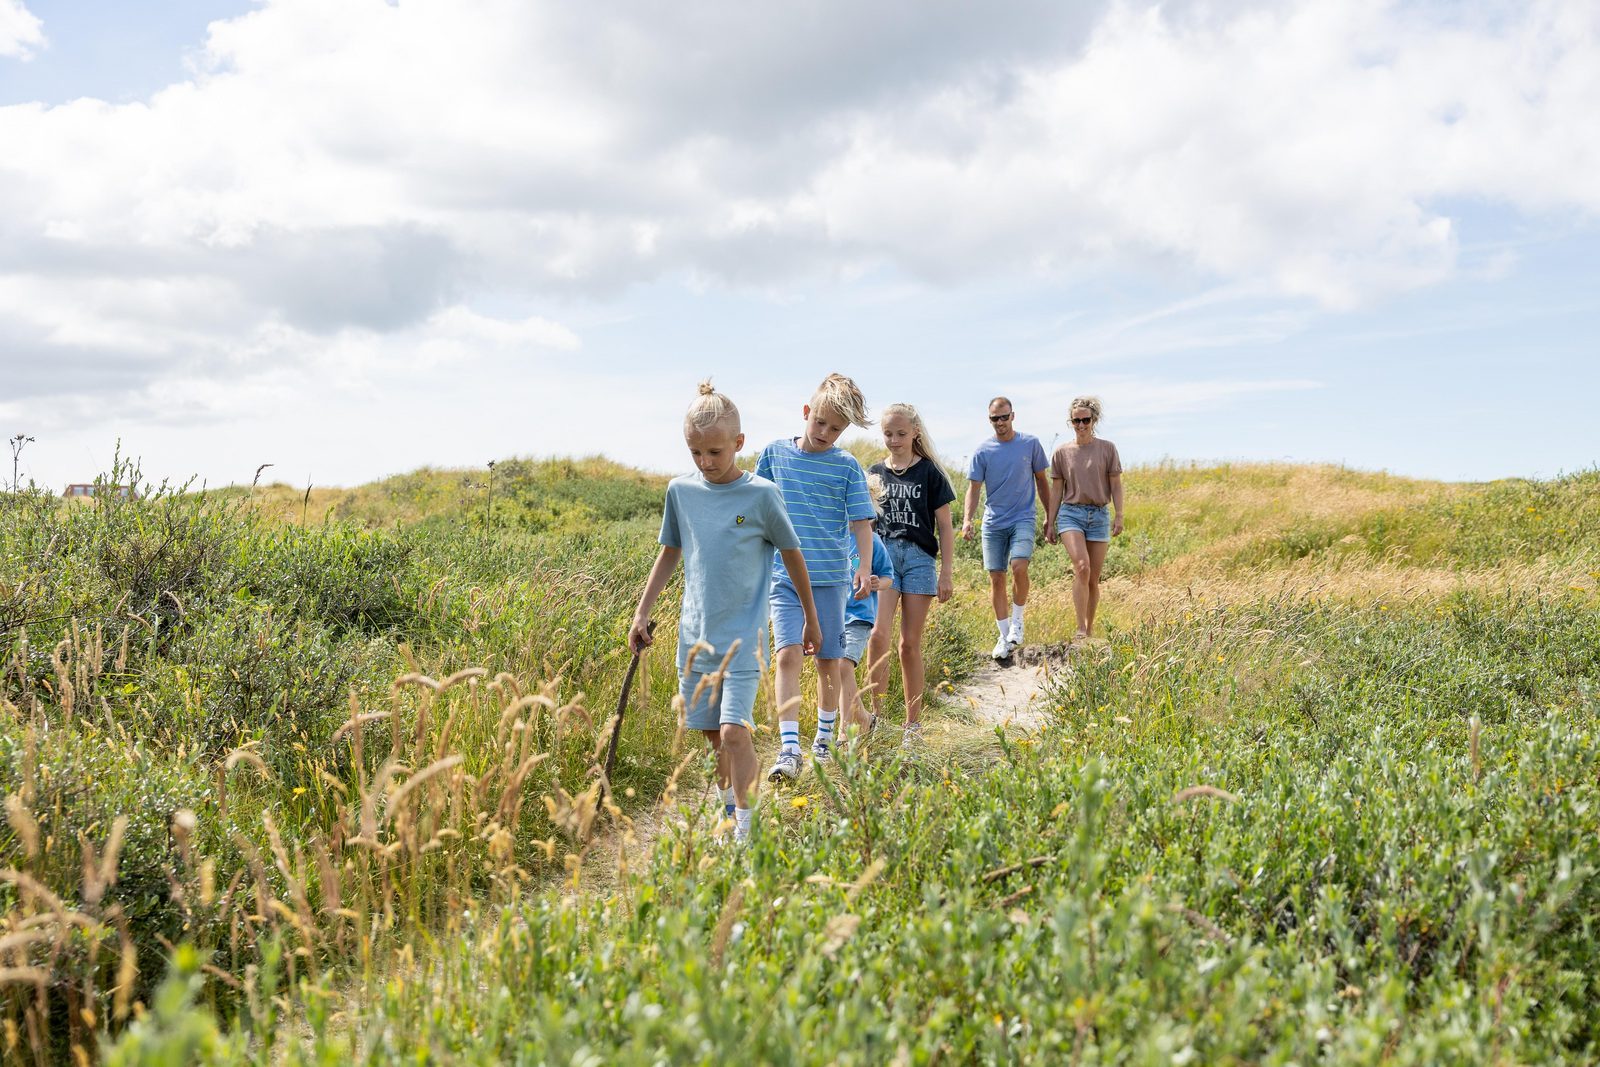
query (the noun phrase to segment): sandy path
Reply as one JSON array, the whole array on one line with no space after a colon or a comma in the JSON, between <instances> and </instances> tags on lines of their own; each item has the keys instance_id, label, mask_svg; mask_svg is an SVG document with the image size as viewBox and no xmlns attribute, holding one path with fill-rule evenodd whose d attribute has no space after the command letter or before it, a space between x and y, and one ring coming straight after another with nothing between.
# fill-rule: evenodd
<instances>
[{"instance_id":1,"label":"sandy path","mask_svg":"<svg viewBox=\"0 0 1600 1067\"><path fill-rule=\"evenodd\" d=\"M945 699L969 704L981 721L1031 731L1039 729L1047 722L1048 716L1043 704L1043 691L1050 676L1064 667L1081 650L1064 644L1021 647L1010 660L998 663L986 658L968 681Z\"/></svg>"},{"instance_id":2,"label":"sandy path","mask_svg":"<svg viewBox=\"0 0 1600 1067\"><path fill-rule=\"evenodd\" d=\"M942 703L966 703L985 729L997 725L1021 732L1039 731L1048 721L1043 692L1052 674L1066 668L1073 657L1086 653L1087 649L1063 644L1024 646L1010 660L999 664L986 656L966 682L942 697ZM620 862L637 870L648 862L649 850L669 822L683 822L685 815L683 808L654 806L639 809L631 815L631 840L610 819L584 852L581 884L586 891L605 891L615 887ZM711 782L686 787L678 803L709 810L714 805ZM963 736L957 745L983 744L972 736ZM936 708L931 711L934 721L939 716ZM771 788L763 782L764 795Z\"/></svg>"}]
</instances>

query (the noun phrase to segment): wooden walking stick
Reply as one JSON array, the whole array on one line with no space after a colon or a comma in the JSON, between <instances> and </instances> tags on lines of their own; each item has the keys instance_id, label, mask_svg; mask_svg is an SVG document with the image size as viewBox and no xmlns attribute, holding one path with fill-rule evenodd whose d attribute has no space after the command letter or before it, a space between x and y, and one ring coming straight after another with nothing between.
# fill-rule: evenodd
<instances>
[{"instance_id":1,"label":"wooden walking stick","mask_svg":"<svg viewBox=\"0 0 1600 1067\"><path fill-rule=\"evenodd\" d=\"M607 795L611 793L611 782L624 713L643 649L633 651L631 662L626 673L619 698L604 766L604 778ZM656 624L654 619L647 624L647 633L653 637Z\"/></svg>"}]
</instances>

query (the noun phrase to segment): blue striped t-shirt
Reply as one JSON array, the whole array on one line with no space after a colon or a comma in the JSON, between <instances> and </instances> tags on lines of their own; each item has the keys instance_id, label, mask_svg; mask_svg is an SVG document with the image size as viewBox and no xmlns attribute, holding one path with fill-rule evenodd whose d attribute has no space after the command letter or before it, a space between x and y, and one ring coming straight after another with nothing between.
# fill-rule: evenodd
<instances>
[{"instance_id":1,"label":"blue striped t-shirt","mask_svg":"<svg viewBox=\"0 0 1600 1067\"><path fill-rule=\"evenodd\" d=\"M876 514L867 487L866 476L858 461L850 454L836 447L821 453L805 452L796 439L788 438L769 443L759 457L755 473L776 483L783 497L785 508L799 537L811 586L848 585L853 575L849 557L849 522L874 518ZM781 577L782 560L775 553L773 561L774 574Z\"/></svg>"}]
</instances>

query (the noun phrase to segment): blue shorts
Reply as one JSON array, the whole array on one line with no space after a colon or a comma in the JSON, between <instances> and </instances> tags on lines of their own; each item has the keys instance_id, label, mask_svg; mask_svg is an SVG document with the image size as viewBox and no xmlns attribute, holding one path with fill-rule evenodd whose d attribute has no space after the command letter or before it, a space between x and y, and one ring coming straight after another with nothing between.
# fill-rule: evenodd
<instances>
[{"instance_id":1,"label":"blue shorts","mask_svg":"<svg viewBox=\"0 0 1600 1067\"><path fill-rule=\"evenodd\" d=\"M895 588L898 592L932 596L937 594L938 572L936 560L919 546L908 539L896 538L884 542L893 566Z\"/></svg>"},{"instance_id":2,"label":"blue shorts","mask_svg":"<svg viewBox=\"0 0 1600 1067\"><path fill-rule=\"evenodd\" d=\"M982 529L983 554L985 569L990 572L1005 571L1012 560L1030 559L1033 553L1035 538L1035 524L1031 519L1010 527L992 528L986 524Z\"/></svg>"},{"instance_id":3,"label":"blue shorts","mask_svg":"<svg viewBox=\"0 0 1600 1067\"><path fill-rule=\"evenodd\" d=\"M692 671L681 680L680 691L685 703L685 725L687 729L707 731L719 729L722 725L738 725L754 730L753 711L761 678L760 671L729 672L723 675L720 687L709 681L702 683L712 672Z\"/></svg>"},{"instance_id":4,"label":"blue shorts","mask_svg":"<svg viewBox=\"0 0 1600 1067\"><path fill-rule=\"evenodd\" d=\"M812 586L812 593L821 632L821 643L816 653L818 659L841 659L844 654L845 605L850 595L850 585ZM770 608L775 650L802 643L805 618L796 588L786 579L774 579L770 595Z\"/></svg>"},{"instance_id":5,"label":"blue shorts","mask_svg":"<svg viewBox=\"0 0 1600 1067\"><path fill-rule=\"evenodd\" d=\"M1111 523L1108 505L1098 505L1062 503L1057 518L1057 532L1063 533L1075 531L1083 534L1086 541L1106 542L1110 540Z\"/></svg>"},{"instance_id":6,"label":"blue shorts","mask_svg":"<svg viewBox=\"0 0 1600 1067\"><path fill-rule=\"evenodd\" d=\"M850 620L845 628L843 659L848 660L853 665L858 665L865 654L874 625L863 620Z\"/></svg>"}]
</instances>

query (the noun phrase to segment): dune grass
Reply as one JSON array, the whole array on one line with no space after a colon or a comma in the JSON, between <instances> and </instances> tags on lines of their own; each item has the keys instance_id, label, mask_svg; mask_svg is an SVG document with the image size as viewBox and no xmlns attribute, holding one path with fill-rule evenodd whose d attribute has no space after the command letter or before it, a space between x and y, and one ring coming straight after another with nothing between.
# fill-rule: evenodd
<instances>
[{"instance_id":1,"label":"dune grass","mask_svg":"<svg viewBox=\"0 0 1600 1067\"><path fill-rule=\"evenodd\" d=\"M1594 1059L1600 806L1597 477L1447 486L1324 467L1153 467L1128 472L1129 534L1112 549L1103 595L1106 636L1051 679L1049 728L1027 736L987 730L951 707L932 712L954 728L911 757L884 738L792 790L766 793L751 849L725 850L703 793L703 744L675 729L670 641L647 656L609 797L595 771L624 666L624 627L653 553L662 480L597 460L497 463L496 521L487 521L487 472L423 472L311 500L274 486L71 506L27 495L0 500L0 795L0 1059L23 1064L88 1056L129 1063L392 1060L659 1062L730 1050L761 1062L1492 1062ZM929 677L959 680L986 634L986 584L974 543L959 547L956 601L935 611ZM1057 640L1071 631L1065 553L1040 545L1029 636Z\"/></svg>"}]
</instances>

